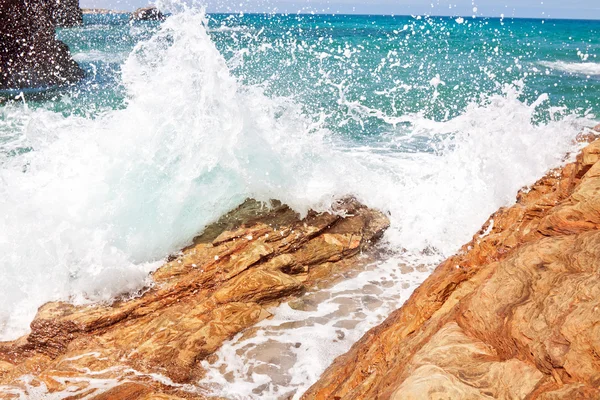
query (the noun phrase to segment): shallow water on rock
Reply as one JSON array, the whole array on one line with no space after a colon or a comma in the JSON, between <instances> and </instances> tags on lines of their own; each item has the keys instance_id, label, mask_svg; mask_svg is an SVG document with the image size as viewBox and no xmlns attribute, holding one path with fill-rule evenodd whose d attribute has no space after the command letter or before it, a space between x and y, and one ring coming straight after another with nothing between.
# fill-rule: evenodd
<instances>
[{"instance_id":1,"label":"shallow water on rock","mask_svg":"<svg viewBox=\"0 0 600 400\"><path fill-rule=\"evenodd\" d=\"M269 310L273 316L225 343L219 351L201 364L208 370L206 377L198 385L208 393L234 399L253 398L283 399L292 398L296 399L317 380L320 375L331 363L334 358L346 352L366 331L382 322L390 313L401 306L432 270L431 266L421 265L415 268L398 258L390 258L383 262L371 263L360 273L353 273L341 282L330 288L310 292L299 298Z\"/></svg>"}]
</instances>

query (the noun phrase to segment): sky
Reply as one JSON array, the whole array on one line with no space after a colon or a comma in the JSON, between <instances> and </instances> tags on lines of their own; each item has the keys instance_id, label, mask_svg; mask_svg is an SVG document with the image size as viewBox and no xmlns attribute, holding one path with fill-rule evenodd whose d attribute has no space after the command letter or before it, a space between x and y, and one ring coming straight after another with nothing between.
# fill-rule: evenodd
<instances>
[{"instance_id":1,"label":"sky","mask_svg":"<svg viewBox=\"0 0 600 400\"><path fill-rule=\"evenodd\" d=\"M481 16L495 17L550 18L567 18L600 19L600 0L371 0L234 0L203 0L209 12L270 12L293 13L299 12L375 14L414 15ZM132 10L149 4L149 0L80 0L80 6L84 8L106 8L118 10Z\"/></svg>"}]
</instances>

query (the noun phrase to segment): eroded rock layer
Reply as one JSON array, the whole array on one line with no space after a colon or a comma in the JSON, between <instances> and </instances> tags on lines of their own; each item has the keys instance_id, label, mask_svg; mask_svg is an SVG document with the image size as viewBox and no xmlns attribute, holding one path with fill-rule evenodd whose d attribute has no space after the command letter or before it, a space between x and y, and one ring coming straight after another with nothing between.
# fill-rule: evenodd
<instances>
[{"instance_id":1,"label":"eroded rock layer","mask_svg":"<svg viewBox=\"0 0 600 400\"><path fill-rule=\"evenodd\" d=\"M573 163L552 172L528 189L520 191L515 206L497 211L474 238L456 255L445 261L414 293L404 306L391 315L384 323L368 332L348 353L338 358L315 385L304 395L305 399L599 399L600 393L600 141L594 141L585 148Z\"/></svg>"},{"instance_id":2,"label":"eroded rock layer","mask_svg":"<svg viewBox=\"0 0 600 400\"><path fill-rule=\"evenodd\" d=\"M0 344L0 386L0 398L11 398L23 395L69 393L79 397L96 395L95 399L156 398L202 398L193 385L185 385L198 379L204 374L198 362L215 352L224 341L270 315L266 308L328 280L365 261L363 253L388 227L388 219L381 213L368 209L351 199L338 204L336 214L312 212L302 220L288 207L278 204L269 209L253 201L248 201L210 227L181 253L169 257L169 262L152 274L153 286L138 298L119 301L111 305L79 307L59 302L43 305L31 325L31 334L16 341Z\"/></svg>"}]
</instances>

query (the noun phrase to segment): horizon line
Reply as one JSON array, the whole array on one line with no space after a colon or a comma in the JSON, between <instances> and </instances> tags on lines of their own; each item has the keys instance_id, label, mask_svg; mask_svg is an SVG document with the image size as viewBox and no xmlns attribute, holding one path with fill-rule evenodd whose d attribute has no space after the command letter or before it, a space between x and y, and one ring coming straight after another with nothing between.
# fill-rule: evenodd
<instances>
[{"instance_id":1,"label":"horizon line","mask_svg":"<svg viewBox=\"0 0 600 400\"><path fill-rule=\"evenodd\" d=\"M288 16L292 15L303 16L312 16L316 15L333 16L363 16L367 17L371 16L382 17L410 17L414 18L418 17L427 18L462 18L466 20L485 19L495 19L499 20L508 19L535 20L542 21L550 20L557 21L596 21L600 22L600 18L561 17L533 17L513 16L465 15L429 14L401 14L389 13L391 14L375 13L371 14L340 12L342 13L328 12L267 12L269 11L262 12L254 11L250 12L238 11L229 11L227 12L219 11L206 12L207 15L213 15L217 14L226 15L237 15L241 14L248 15L271 15ZM81 7L81 10L100 10L111 11L110 14L132 14L135 10L130 11L124 10L115 10L107 8L93 7ZM95 15L93 12L86 15Z\"/></svg>"}]
</instances>

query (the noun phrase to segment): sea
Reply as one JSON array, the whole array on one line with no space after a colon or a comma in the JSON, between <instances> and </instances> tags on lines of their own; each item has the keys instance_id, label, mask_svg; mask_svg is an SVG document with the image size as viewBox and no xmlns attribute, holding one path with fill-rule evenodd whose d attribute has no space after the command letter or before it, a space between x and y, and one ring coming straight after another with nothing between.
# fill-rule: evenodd
<instances>
[{"instance_id":1,"label":"sea","mask_svg":"<svg viewBox=\"0 0 600 400\"><path fill-rule=\"evenodd\" d=\"M513 204L518 191L569 160L582 145L574 139L600 122L600 21L510 18L304 14L207 14L203 8L170 1L165 22L130 22L129 14L85 15L83 26L56 31L87 74L83 81L70 87L0 92L0 340L13 340L26 333L39 305L60 299L78 304L110 301L150 284L147 274L161 265L167 255L187 245L204 227L247 198L281 200L303 215L310 209L326 212L337 199L350 196L389 215L391 225L381 242L380 260L331 288L304 295L302 309L285 304L270 310L274 317L260 323L255 335L230 339L210 361L202 361L209 373L197 386L204 393L236 398L298 398L334 359L397 308L443 259L453 254L477 232L496 209Z\"/></svg>"}]
</instances>

